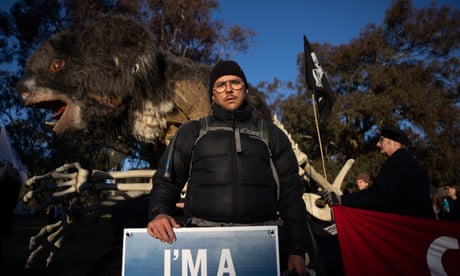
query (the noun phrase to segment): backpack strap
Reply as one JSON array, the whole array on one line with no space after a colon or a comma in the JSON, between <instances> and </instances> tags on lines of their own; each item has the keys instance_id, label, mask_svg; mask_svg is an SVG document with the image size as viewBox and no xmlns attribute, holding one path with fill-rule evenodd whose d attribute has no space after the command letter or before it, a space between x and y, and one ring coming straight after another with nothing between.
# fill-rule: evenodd
<instances>
[{"instance_id":1,"label":"backpack strap","mask_svg":"<svg viewBox=\"0 0 460 276\"><path fill-rule=\"evenodd\" d=\"M206 116L208 117L203 117L199 119L200 125L200 131L198 136L195 140L193 144L194 147L198 141L209 131L222 130L232 131L233 133L234 129L232 127L218 126L212 126L211 120L211 116Z\"/></svg>"},{"instance_id":2,"label":"backpack strap","mask_svg":"<svg viewBox=\"0 0 460 276\"><path fill-rule=\"evenodd\" d=\"M205 116L207 117L203 117L199 119L200 125L200 135L202 131L204 131L208 130L208 126L210 126L211 119L210 116Z\"/></svg>"},{"instance_id":3,"label":"backpack strap","mask_svg":"<svg viewBox=\"0 0 460 276\"><path fill-rule=\"evenodd\" d=\"M273 177L277 187L277 201L279 201L280 193L280 188L279 177L275 166L272 157L272 153L270 148L269 139L269 122L264 119L259 118L258 126L258 130L262 139L265 143L269 152L270 158L270 165L272 172Z\"/></svg>"},{"instance_id":4,"label":"backpack strap","mask_svg":"<svg viewBox=\"0 0 460 276\"><path fill-rule=\"evenodd\" d=\"M171 176L171 169L173 156L173 152L176 138L177 135L174 135L171 142L170 143L166 162L165 169L163 176L166 178L170 178Z\"/></svg>"},{"instance_id":5,"label":"backpack strap","mask_svg":"<svg viewBox=\"0 0 460 276\"><path fill-rule=\"evenodd\" d=\"M269 145L269 126L267 121L263 119L259 118L258 123L258 129L260 133L260 135L264 141L267 145L268 147Z\"/></svg>"}]
</instances>

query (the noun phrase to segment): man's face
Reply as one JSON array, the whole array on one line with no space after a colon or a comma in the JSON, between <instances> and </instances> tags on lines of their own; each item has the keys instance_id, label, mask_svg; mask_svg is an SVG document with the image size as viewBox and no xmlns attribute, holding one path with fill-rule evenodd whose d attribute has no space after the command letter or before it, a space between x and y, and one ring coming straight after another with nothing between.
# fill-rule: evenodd
<instances>
[{"instance_id":1,"label":"man's face","mask_svg":"<svg viewBox=\"0 0 460 276\"><path fill-rule=\"evenodd\" d=\"M236 110L242 103L246 94L246 88L243 81L240 77L233 75L225 75L218 78L215 82L213 86L213 93L212 98L214 103L227 110L232 111Z\"/></svg>"},{"instance_id":2,"label":"man's face","mask_svg":"<svg viewBox=\"0 0 460 276\"><path fill-rule=\"evenodd\" d=\"M385 137L381 136L380 136L379 140L376 145L377 145L378 148L380 148L380 152L385 155L390 156L397 150L401 147L400 143L397 142Z\"/></svg>"}]
</instances>

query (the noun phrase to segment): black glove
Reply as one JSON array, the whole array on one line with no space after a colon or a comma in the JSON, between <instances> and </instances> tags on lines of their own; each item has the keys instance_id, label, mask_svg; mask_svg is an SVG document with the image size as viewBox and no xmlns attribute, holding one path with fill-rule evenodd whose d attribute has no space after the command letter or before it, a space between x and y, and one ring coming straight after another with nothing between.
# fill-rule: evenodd
<instances>
[{"instance_id":1,"label":"black glove","mask_svg":"<svg viewBox=\"0 0 460 276\"><path fill-rule=\"evenodd\" d=\"M329 207L331 207L335 205L341 205L341 200L340 196L338 196L335 192L331 191L332 192L325 192L323 195L324 200L326 201Z\"/></svg>"}]
</instances>

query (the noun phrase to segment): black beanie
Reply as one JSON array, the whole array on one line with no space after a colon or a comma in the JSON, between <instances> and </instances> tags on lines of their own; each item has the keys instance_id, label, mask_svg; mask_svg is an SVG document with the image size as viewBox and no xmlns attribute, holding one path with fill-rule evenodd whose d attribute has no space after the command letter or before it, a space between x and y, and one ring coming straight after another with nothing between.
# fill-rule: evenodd
<instances>
[{"instance_id":1,"label":"black beanie","mask_svg":"<svg viewBox=\"0 0 460 276\"><path fill-rule=\"evenodd\" d=\"M209 91L212 96L213 87L216 80L220 77L224 75L235 75L241 78L244 82L246 88L248 88L247 81L244 73L240 66L235 62L231 60L227 60L225 61L221 61L216 64L210 74Z\"/></svg>"},{"instance_id":2,"label":"black beanie","mask_svg":"<svg viewBox=\"0 0 460 276\"><path fill-rule=\"evenodd\" d=\"M384 137L395 141L407 146L410 142L409 139L406 134L399 129L393 126L383 126L381 130L380 135Z\"/></svg>"}]
</instances>

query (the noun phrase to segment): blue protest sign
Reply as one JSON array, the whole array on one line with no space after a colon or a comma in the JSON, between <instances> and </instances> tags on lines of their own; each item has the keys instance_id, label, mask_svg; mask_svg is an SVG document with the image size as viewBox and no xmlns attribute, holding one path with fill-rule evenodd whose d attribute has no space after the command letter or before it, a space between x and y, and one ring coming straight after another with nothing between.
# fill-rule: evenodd
<instances>
[{"instance_id":1,"label":"blue protest sign","mask_svg":"<svg viewBox=\"0 0 460 276\"><path fill-rule=\"evenodd\" d=\"M280 275L279 270L278 231L277 226L251 226L245 227L240 226L236 227L199 227L175 229L177 240L172 244L164 243L151 237L144 228L128 228L124 230L122 274L125 276L159 275L164 276L187 275L197 276L218 275L226 276L263 275Z\"/></svg>"}]
</instances>

